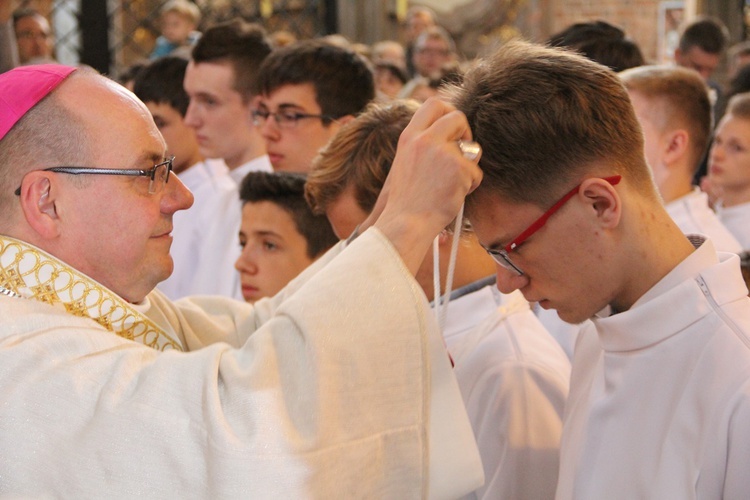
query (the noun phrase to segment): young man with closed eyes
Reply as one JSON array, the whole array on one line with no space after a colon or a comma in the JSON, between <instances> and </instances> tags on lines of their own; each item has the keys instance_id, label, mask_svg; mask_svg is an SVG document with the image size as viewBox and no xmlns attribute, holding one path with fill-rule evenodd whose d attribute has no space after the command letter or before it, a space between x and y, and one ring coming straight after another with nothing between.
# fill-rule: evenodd
<instances>
[{"instance_id":1,"label":"young man with closed eyes","mask_svg":"<svg viewBox=\"0 0 750 500\"><path fill-rule=\"evenodd\" d=\"M531 44L511 43L467 73L461 88L455 89L452 102L462 111L484 152L479 163L484 180L467 200L466 212L481 242L496 259L498 288L505 294L517 289L546 309L555 309L560 318L571 323L586 322L576 343L562 438L557 499L646 498L743 498L750 489L747 465L750 461L750 304L736 254L717 253L711 240L699 235L685 236L664 208L644 155L642 132L627 93L616 74L579 56Z\"/></svg>"}]
</instances>

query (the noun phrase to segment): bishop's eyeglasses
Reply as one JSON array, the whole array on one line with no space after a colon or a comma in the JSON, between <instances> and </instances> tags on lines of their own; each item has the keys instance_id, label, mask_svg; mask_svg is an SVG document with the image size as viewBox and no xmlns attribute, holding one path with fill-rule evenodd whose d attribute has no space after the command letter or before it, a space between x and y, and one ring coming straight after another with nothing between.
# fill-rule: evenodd
<instances>
[{"instance_id":1,"label":"bishop's eyeglasses","mask_svg":"<svg viewBox=\"0 0 750 500\"><path fill-rule=\"evenodd\" d=\"M155 165L150 169L118 169L96 168L68 166L62 166L47 168L41 171L45 171L75 175L88 174L148 177L150 179L148 191L149 194L155 194L161 192L165 186L173 169L174 155L164 161ZM15 191L15 195L20 196L21 192L21 185Z\"/></svg>"}]
</instances>

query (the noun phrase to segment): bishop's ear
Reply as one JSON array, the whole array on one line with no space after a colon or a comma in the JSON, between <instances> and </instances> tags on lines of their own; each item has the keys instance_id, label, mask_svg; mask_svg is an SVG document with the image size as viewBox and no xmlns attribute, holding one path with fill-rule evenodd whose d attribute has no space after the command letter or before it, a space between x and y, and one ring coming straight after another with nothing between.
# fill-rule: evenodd
<instances>
[{"instance_id":1,"label":"bishop's ear","mask_svg":"<svg viewBox=\"0 0 750 500\"><path fill-rule=\"evenodd\" d=\"M21 189L20 200L24 216L30 226L41 236L46 238L56 236L58 231L58 216L56 204L56 193L54 185L50 179L48 173L41 171L33 171L26 175Z\"/></svg>"}]
</instances>

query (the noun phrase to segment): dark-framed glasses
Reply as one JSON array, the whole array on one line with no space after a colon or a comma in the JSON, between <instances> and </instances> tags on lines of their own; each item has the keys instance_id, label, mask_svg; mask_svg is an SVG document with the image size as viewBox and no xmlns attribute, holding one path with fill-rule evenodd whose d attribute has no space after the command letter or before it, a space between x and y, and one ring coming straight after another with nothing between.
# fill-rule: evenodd
<instances>
[{"instance_id":1,"label":"dark-framed glasses","mask_svg":"<svg viewBox=\"0 0 750 500\"><path fill-rule=\"evenodd\" d=\"M544 226L548 219L556 212L579 191L581 184L578 184L536 220L516 238L502 248L487 248L485 249L497 264L521 276L525 273L511 260L510 253L526 241L535 233ZM614 176L601 178L613 186L618 184L622 178L619 174Z\"/></svg>"},{"instance_id":2,"label":"dark-framed glasses","mask_svg":"<svg viewBox=\"0 0 750 500\"><path fill-rule=\"evenodd\" d=\"M155 165L150 169L145 170L137 169L113 169L66 166L51 167L41 170L51 172L78 175L84 174L89 175L109 175L132 176L141 176L150 178L148 194L155 194L161 192L166 184L173 169L173 162L175 157L173 155L164 161ZM21 192L21 185L15 190L15 195L20 196Z\"/></svg>"},{"instance_id":3,"label":"dark-framed glasses","mask_svg":"<svg viewBox=\"0 0 750 500\"><path fill-rule=\"evenodd\" d=\"M260 127L271 117L275 120L276 124L282 129L290 129L295 128L300 120L314 118L322 120L325 125L336 119L329 115L304 113L296 111L286 110L282 110L274 113L264 109L257 109L252 111L253 123L255 126Z\"/></svg>"}]
</instances>

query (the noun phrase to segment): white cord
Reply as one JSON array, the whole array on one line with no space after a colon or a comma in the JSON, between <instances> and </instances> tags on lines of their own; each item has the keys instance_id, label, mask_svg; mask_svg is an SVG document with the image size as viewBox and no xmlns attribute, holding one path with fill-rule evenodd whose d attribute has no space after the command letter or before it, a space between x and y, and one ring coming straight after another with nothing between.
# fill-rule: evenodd
<instances>
[{"instance_id":1,"label":"white cord","mask_svg":"<svg viewBox=\"0 0 750 500\"><path fill-rule=\"evenodd\" d=\"M441 297L440 292L441 286L439 268L440 261L438 248L440 235L437 236L433 242L433 277L434 287L433 300L435 317L439 329L442 334L447 316L447 312L451 294L456 263L458 246L460 241L461 232L464 209L463 203L456 218L452 242L446 281L445 293Z\"/></svg>"},{"instance_id":2,"label":"white cord","mask_svg":"<svg viewBox=\"0 0 750 500\"><path fill-rule=\"evenodd\" d=\"M439 330L442 334L447 315L447 311L450 300L457 257L457 253L461 232L464 210L464 205L462 204L457 216L454 230L447 274L445 294L441 297L440 291L441 287L440 278L439 235L433 240L433 307L436 320ZM472 161L478 158L482 150L480 145L473 141L467 141L459 140L458 145L464 157Z\"/></svg>"}]
</instances>

